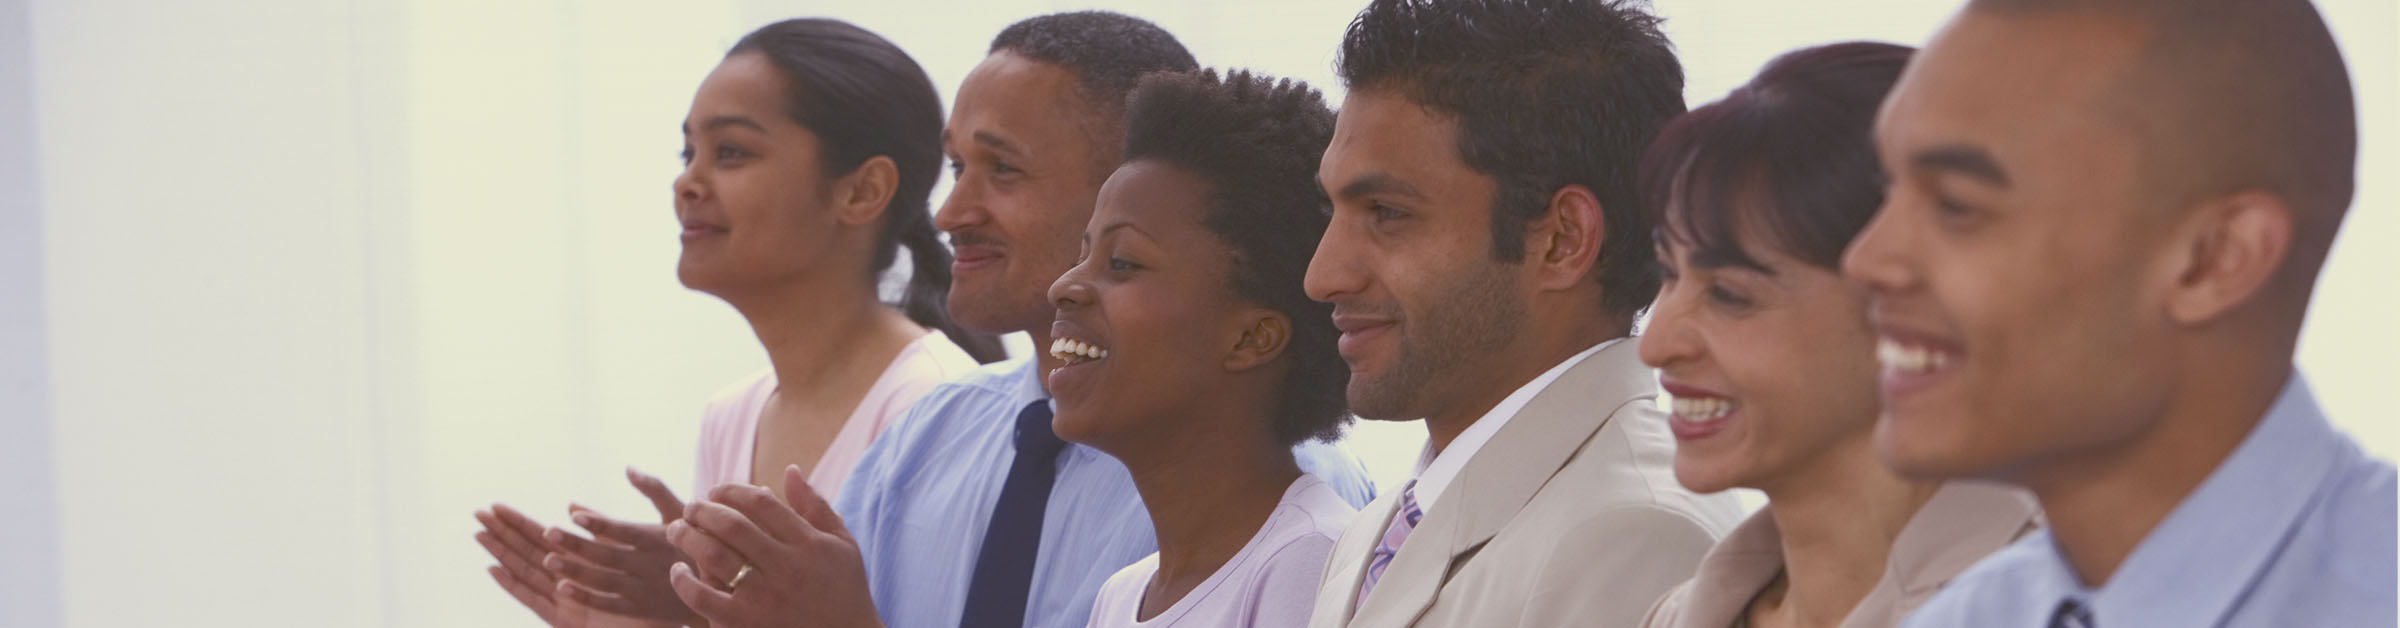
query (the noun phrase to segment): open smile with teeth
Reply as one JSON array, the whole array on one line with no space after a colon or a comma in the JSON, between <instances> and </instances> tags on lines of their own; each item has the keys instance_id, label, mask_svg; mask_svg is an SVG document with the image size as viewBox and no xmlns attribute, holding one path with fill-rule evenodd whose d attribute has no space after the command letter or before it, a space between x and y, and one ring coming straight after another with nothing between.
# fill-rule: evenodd
<instances>
[{"instance_id":1,"label":"open smile with teeth","mask_svg":"<svg viewBox=\"0 0 2400 628\"><path fill-rule=\"evenodd\" d=\"M1108 350L1085 342L1064 338L1056 338L1048 351L1052 356L1061 360L1067 365L1075 365L1107 358Z\"/></svg>"},{"instance_id":2,"label":"open smile with teeth","mask_svg":"<svg viewBox=\"0 0 2400 628\"><path fill-rule=\"evenodd\" d=\"M1889 338L1879 338L1876 353L1877 358L1881 365L1887 369L1908 374L1928 374L1949 370L1957 361L1957 356L1950 352L1930 346L1912 344Z\"/></svg>"},{"instance_id":3,"label":"open smile with teeth","mask_svg":"<svg viewBox=\"0 0 2400 628\"><path fill-rule=\"evenodd\" d=\"M1730 398L1718 397L1678 397L1671 398L1670 405L1672 415L1676 420L1688 422L1703 422L1724 417L1738 408L1739 404Z\"/></svg>"}]
</instances>

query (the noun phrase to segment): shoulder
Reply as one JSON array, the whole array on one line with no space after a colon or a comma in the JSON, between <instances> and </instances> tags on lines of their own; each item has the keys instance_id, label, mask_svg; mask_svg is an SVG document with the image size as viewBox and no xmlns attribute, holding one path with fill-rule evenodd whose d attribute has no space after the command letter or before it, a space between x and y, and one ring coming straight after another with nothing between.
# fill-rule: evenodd
<instances>
[{"instance_id":1,"label":"shoulder","mask_svg":"<svg viewBox=\"0 0 2400 628\"><path fill-rule=\"evenodd\" d=\"M1147 584L1157 568L1158 555L1153 553L1117 571L1104 582L1096 594L1087 626L1093 628L1135 625L1131 620L1138 614Z\"/></svg>"},{"instance_id":2,"label":"shoulder","mask_svg":"<svg viewBox=\"0 0 2400 628\"><path fill-rule=\"evenodd\" d=\"M2331 492L2295 539L2313 546L2323 569L2322 576L2383 597L2392 595L2395 579L2393 556L2400 551L2396 530L2400 530L2400 494L2396 494L2395 471L2390 464L2360 454L2351 464L2346 465L2332 483Z\"/></svg>"},{"instance_id":3,"label":"shoulder","mask_svg":"<svg viewBox=\"0 0 2400 628\"><path fill-rule=\"evenodd\" d=\"M996 413L1013 413L1014 409L1005 407L1016 397L1020 379L1031 366L1028 360L1012 360L976 367L954 378L930 384L904 414L909 419L893 428L895 434L927 431L960 421L981 421Z\"/></svg>"},{"instance_id":4,"label":"shoulder","mask_svg":"<svg viewBox=\"0 0 2400 628\"><path fill-rule=\"evenodd\" d=\"M2015 603L2009 601L2043 599L2055 606L2056 596L2037 591L2041 573L2055 569L2056 556L2047 531L2038 531L2020 539L1972 566L1951 580L1907 617L1903 626L2005 625L1989 621L1999 619L1995 612L2033 613L2032 605ZM2027 622L2040 619L2028 616Z\"/></svg>"},{"instance_id":5,"label":"shoulder","mask_svg":"<svg viewBox=\"0 0 2400 628\"><path fill-rule=\"evenodd\" d=\"M771 368L761 368L758 372L729 384L714 392L704 406L704 415L709 418L725 413L736 407L755 404L774 391L776 384L774 373Z\"/></svg>"},{"instance_id":6,"label":"shoulder","mask_svg":"<svg viewBox=\"0 0 2400 628\"><path fill-rule=\"evenodd\" d=\"M1677 585L1653 604L1640 624L1646 628L1668 628L1676 625L1683 614L1684 608L1688 603L1694 584L1688 580L1681 584Z\"/></svg>"},{"instance_id":7,"label":"shoulder","mask_svg":"<svg viewBox=\"0 0 2400 628\"><path fill-rule=\"evenodd\" d=\"M963 376L982 367L976 361L944 333L939 331L930 331L903 350L899 360L895 360L894 369L906 369L911 376L938 382Z\"/></svg>"},{"instance_id":8,"label":"shoulder","mask_svg":"<svg viewBox=\"0 0 2400 628\"><path fill-rule=\"evenodd\" d=\"M1629 522L1696 527L1714 538L1726 534L1743 519L1743 508L1731 493L1696 494L1682 486L1673 473L1674 439L1665 424L1667 417L1648 399L1635 399L1612 408L1607 422L1537 495L1535 500L1549 509L1573 512L1562 516L1574 522Z\"/></svg>"},{"instance_id":9,"label":"shoulder","mask_svg":"<svg viewBox=\"0 0 2400 628\"><path fill-rule=\"evenodd\" d=\"M757 373L719 389L704 403L702 413L702 437L704 441L713 441L725 438L750 421L767 396L773 393L776 383L772 369L762 369Z\"/></svg>"}]
</instances>

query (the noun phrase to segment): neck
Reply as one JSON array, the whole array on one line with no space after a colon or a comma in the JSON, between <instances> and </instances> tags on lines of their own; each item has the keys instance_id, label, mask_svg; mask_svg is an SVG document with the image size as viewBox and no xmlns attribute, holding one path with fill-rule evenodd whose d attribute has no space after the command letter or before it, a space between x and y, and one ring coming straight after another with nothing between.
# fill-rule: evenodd
<instances>
[{"instance_id":1,"label":"neck","mask_svg":"<svg viewBox=\"0 0 2400 628\"><path fill-rule=\"evenodd\" d=\"M2042 504L2055 544L2085 587L2102 587L2142 540L2222 464L2262 420L2291 375L2288 360L2258 360L2255 364L2273 364L2272 369L2225 369L2186 376L2175 389L2180 393L2168 401L2146 429L2117 444L2094 448L2054 460L2017 474Z\"/></svg>"},{"instance_id":2,"label":"neck","mask_svg":"<svg viewBox=\"0 0 2400 628\"><path fill-rule=\"evenodd\" d=\"M1289 447L1277 444L1265 426L1266 409L1200 409L1180 417L1161 417L1141 423L1187 427L1167 434L1140 439L1153 445L1118 457L1127 467L1153 523L1159 553L1158 570L1147 587L1142 615L1146 617L1172 605L1224 565L1255 536L1300 473ZM1231 426L1256 426L1252 429L1227 429Z\"/></svg>"},{"instance_id":3,"label":"neck","mask_svg":"<svg viewBox=\"0 0 2400 628\"><path fill-rule=\"evenodd\" d=\"M832 375L855 371L858 363L846 360L828 360L827 356L863 355L865 350L898 337L912 338L925 331L874 296L871 280L848 286L777 286L743 295L725 297L748 322L767 354L780 391L809 391L827 384ZM833 294L848 298L825 298Z\"/></svg>"},{"instance_id":4,"label":"neck","mask_svg":"<svg viewBox=\"0 0 2400 628\"><path fill-rule=\"evenodd\" d=\"M1624 330L1600 318L1544 322L1540 316L1528 317L1526 329L1504 347L1486 355L1517 357L1506 363L1478 365L1472 370L1488 373L1483 384L1456 403L1425 418L1429 449L1437 455L1445 450L1457 436L1478 421L1512 393L1573 356L1600 343L1624 336Z\"/></svg>"},{"instance_id":5,"label":"neck","mask_svg":"<svg viewBox=\"0 0 2400 628\"><path fill-rule=\"evenodd\" d=\"M1757 603L1769 613L1789 619L1779 625L1824 626L1838 625L1884 576L1892 547L1902 530L1939 488L1939 484L1908 482L1885 468L1873 457L1871 437L1862 435L1816 456L1823 464L1779 477L1776 485L1762 489L1770 498L1767 506L1779 531L1785 566L1782 593L1775 600L1763 595Z\"/></svg>"}]
</instances>

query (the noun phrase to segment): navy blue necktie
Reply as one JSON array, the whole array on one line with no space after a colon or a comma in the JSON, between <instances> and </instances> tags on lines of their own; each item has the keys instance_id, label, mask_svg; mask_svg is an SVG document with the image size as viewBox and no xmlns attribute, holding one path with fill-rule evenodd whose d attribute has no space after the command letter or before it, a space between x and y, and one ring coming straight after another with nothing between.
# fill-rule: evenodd
<instances>
[{"instance_id":1,"label":"navy blue necktie","mask_svg":"<svg viewBox=\"0 0 2400 628\"><path fill-rule=\"evenodd\" d=\"M1015 429L1015 456L986 530L971 581L960 624L961 628L1018 628L1024 625L1032 575L1038 551L1046 503L1056 476L1058 455L1066 445L1051 429L1052 412L1047 400L1039 400L1026 407L1017 417Z\"/></svg>"},{"instance_id":2,"label":"navy blue necktie","mask_svg":"<svg viewBox=\"0 0 2400 628\"><path fill-rule=\"evenodd\" d=\"M2055 610L2049 624L2050 628L2095 628L2095 623L2090 609L2079 600L2071 597L2063 600Z\"/></svg>"}]
</instances>

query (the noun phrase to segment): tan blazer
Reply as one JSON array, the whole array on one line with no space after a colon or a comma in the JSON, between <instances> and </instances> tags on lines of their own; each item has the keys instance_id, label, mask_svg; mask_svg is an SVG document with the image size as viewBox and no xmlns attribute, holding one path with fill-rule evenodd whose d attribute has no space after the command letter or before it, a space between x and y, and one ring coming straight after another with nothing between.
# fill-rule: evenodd
<instances>
[{"instance_id":1,"label":"tan blazer","mask_svg":"<svg viewBox=\"0 0 2400 628\"><path fill-rule=\"evenodd\" d=\"M1875 628L1896 626L1906 614L1921 605L1950 580L1977 561L2040 527L2040 508L2030 493L2021 489L1971 481L1954 481L1945 483L1902 529L1889 553L1884 574L1867 596L1853 608L1840 625L1844 628ZM1784 569L1779 530L1770 510L1760 510L1708 553L1691 580L1660 600L1645 623L1647 628L1728 628L1745 611L1752 599Z\"/></svg>"},{"instance_id":2,"label":"tan blazer","mask_svg":"<svg viewBox=\"0 0 2400 628\"><path fill-rule=\"evenodd\" d=\"M1395 513L1398 491L1382 495L1355 518L1332 551L1309 626L1316 628L1567 626L1633 627L1657 598L1689 575L1708 547L1740 518L1740 508L1731 495L1697 496L1682 488L1671 473L1674 441L1655 402L1655 376L1636 358L1636 342L1619 342L1573 366L1538 394L1470 459L1398 553L1362 604L1354 604L1366 563Z\"/></svg>"}]
</instances>

